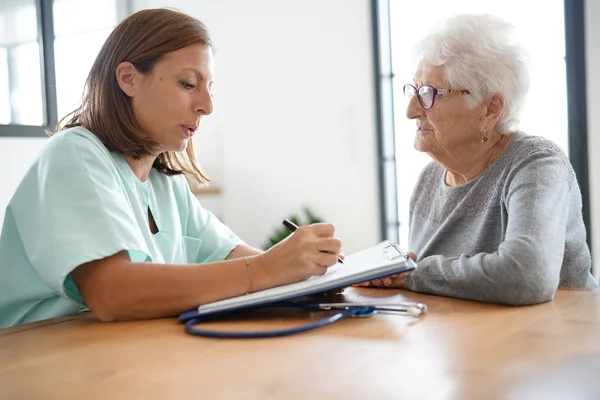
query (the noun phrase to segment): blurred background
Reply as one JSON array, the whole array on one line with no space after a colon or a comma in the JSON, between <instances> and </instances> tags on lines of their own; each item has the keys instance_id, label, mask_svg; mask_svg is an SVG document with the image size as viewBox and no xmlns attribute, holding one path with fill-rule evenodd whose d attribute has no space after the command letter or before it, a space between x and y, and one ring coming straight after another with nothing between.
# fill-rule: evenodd
<instances>
[{"instance_id":1,"label":"blurred background","mask_svg":"<svg viewBox=\"0 0 600 400\"><path fill-rule=\"evenodd\" d=\"M200 201L252 246L263 247L280 233L282 219L297 216L301 223L316 219L333 222L348 254L387 238L398 241L407 248L408 206L413 185L429 157L413 150L414 123L405 119L401 86L411 81L414 68L410 49L435 22L453 14L468 12L492 12L515 24L519 39L530 50L532 83L521 127L526 133L548 137L565 149L575 167L582 189L593 257L600 248L600 213L591 207L600 196L600 171L593 156L600 147L600 113L594 113L600 104L600 45L592 39L600 34L600 28L592 23L600 17L600 1L548 0L542 4L533 0L480 1L331 0L0 0L0 221L16 185L45 142L43 130L79 106L87 74L101 45L116 24L130 14L144 8L172 7L198 18L209 26L215 45L215 109L194 138L198 159L213 182L207 187L191 186Z\"/></svg>"}]
</instances>

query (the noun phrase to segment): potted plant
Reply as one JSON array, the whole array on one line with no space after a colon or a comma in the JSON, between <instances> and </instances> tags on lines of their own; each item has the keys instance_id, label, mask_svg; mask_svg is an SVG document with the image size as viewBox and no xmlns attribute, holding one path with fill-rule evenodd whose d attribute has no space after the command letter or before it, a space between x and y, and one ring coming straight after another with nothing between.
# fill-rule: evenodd
<instances>
[{"instance_id":1,"label":"potted plant","mask_svg":"<svg viewBox=\"0 0 600 400\"><path fill-rule=\"evenodd\" d=\"M263 249L266 250L280 242L289 236L292 232L287 228L283 226L275 231L272 236L268 238L266 243L263 245ZM287 219L289 220L298 226L311 224L323 222L323 220L315 215L310 209L306 208L303 209L305 217L303 222L299 219L297 215L293 215Z\"/></svg>"}]
</instances>

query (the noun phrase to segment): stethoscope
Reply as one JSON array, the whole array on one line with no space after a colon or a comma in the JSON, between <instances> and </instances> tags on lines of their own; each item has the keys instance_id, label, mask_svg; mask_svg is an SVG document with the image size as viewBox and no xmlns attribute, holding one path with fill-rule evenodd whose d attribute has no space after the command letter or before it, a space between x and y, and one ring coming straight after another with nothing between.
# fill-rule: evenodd
<instances>
[{"instance_id":1,"label":"stethoscope","mask_svg":"<svg viewBox=\"0 0 600 400\"><path fill-rule=\"evenodd\" d=\"M226 314L223 313L214 315L193 317L185 322L186 332L192 335L215 338L267 338L287 336L308 331L327 326L349 317L370 317L374 315L378 312L393 313L418 318L424 316L427 312L427 306L422 303L411 302L391 303L375 303L371 302L359 303L325 303L284 301L270 304L262 307L277 308L288 307L317 310L339 310L339 312L319 320L297 327L278 330L255 332L231 331L214 331L196 328L196 325L203 322L208 322Z\"/></svg>"}]
</instances>

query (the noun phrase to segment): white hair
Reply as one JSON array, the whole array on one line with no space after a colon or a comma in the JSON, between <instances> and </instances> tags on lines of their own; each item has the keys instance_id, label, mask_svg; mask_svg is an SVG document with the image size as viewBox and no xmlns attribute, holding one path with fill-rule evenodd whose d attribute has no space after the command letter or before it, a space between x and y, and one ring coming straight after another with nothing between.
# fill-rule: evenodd
<instances>
[{"instance_id":1,"label":"white hair","mask_svg":"<svg viewBox=\"0 0 600 400\"><path fill-rule=\"evenodd\" d=\"M475 15L466 14L451 17L439 24L423 39L417 44L414 50L419 65L442 66L445 80L451 89L468 89L471 94L464 97L470 108L479 104L485 96L494 93L501 93L504 98L504 110L498 120L495 128L501 133L509 133L517 130L521 110L529 88L528 55L524 48L513 41L514 27L498 17L488 14Z\"/></svg>"}]
</instances>

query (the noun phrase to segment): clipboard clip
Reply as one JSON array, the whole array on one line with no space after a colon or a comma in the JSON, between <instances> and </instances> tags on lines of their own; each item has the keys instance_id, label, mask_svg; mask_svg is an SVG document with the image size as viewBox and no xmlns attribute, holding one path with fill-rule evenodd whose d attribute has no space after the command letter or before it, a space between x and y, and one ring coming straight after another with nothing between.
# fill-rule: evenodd
<instances>
[{"instance_id":1,"label":"clipboard clip","mask_svg":"<svg viewBox=\"0 0 600 400\"><path fill-rule=\"evenodd\" d=\"M409 258L408 253L404 252L400 247L398 243L390 242L389 243L389 244L385 246L383 250L387 257L391 260L401 257L408 259Z\"/></svg>"}]
</instances>

